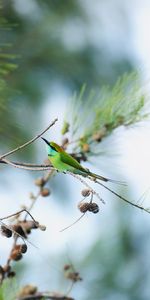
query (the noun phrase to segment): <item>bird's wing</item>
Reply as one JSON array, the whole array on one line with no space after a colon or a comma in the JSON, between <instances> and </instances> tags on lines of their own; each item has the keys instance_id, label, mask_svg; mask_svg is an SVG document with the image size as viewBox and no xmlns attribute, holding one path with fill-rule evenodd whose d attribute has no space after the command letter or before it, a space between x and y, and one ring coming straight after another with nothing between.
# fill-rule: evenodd
<instances>
[{"instance_id":1,"label":"bird's wing","mask_svg":"<svg viewBox=\"0 0 150 300\"><path fill-rule=\"evenodd\" d=\"M80 163L69 154L63 151L64 152L60 152L61 161L70 166L74 167L76 169L80 170L84 172L86 172L86 169L81 166Z\"/></svg>"}]
</instances>

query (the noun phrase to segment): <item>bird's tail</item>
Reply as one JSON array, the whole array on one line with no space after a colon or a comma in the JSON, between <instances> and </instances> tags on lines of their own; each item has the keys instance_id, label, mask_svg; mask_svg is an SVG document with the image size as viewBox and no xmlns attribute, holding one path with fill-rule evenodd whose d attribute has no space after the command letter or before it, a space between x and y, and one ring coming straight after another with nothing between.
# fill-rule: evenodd
<instances>
[{"instance_id":1,"label":"bird's tail","mask_svg":"<svg viewBox=\"0 0 150 300\"><path fill-rule=\"evenodd\" d=\"M94 179L98 179L106 182L110 182L123 185L126 185L126 183L121 181L116 180L104 177L100 175L93 173L89 171L89 172L86 173Z\"/></svg>"}]
</instances>

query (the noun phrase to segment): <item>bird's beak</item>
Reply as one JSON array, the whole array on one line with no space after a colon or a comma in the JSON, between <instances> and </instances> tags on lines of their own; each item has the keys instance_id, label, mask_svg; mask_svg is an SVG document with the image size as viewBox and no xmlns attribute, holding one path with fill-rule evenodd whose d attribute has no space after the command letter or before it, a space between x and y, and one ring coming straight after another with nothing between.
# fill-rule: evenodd
<instances>
[{"instance_id":1,"label":"bird's beak","mask_svg":"<svg viewBox=\"0 0 150 300\"><path fill-rule=\"evenodd\" d=\"M41 137L41 139L43 139L46 144L50 145L49 141L44 138Z\"/></svg>"}]
</instances>

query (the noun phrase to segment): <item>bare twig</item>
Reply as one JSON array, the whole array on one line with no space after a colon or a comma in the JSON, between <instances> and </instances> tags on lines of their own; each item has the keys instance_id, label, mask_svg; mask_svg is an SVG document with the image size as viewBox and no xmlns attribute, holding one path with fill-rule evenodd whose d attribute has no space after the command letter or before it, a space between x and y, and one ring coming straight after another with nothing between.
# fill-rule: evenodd
<instances>
[{"instance_id":1,"label":"bare twig","mask_svg":"<svg viewBox=\"0 0 150 300\"><path fill-rule=\"evenodd\" d=\"M70 175L77 179L85 186L90 190L92 194L96 196L104 205L105 203L105 202L95 190L89 186L85 180L84 181L82 177L81 179L81 176L70 172L68 171L66 172L65 173Z\"/></svg>"},{"instance_id":2,"label":"bare twig","mask_svg":"<svg viewBox=\"0 0 150 300\"><path fill-rule=\"evenodd\" d=\"M36 164L24 163L14 162L4 159L3 158L4 163L11 165L14 167L27 170L34 171L40 171L53 170L58 171L58 170L51 166L42 164L40 165ZM150 211L142 206L139 205L128 200L111 189L99 181L95 180L94 181L94 182L100 185L122 200L131 205L144 211L148 213L150 213ZM104 204L105 204L104 200L100 197L98 193L89 186L86 181L82 179L79 175L66 171L65 173L70 175L76 178L77 179L84 185L88 188L89 188L92 193L97 196L98 199ZM89 179L93 181L94 180L89 177Z\"/></svg>"},{"instance_id":3,"label":"bare twig","mask_svg":"<svg viewBox=\"0 0 150 300\"><path fill-rule=\"evenodd\" d=\"M17 232L10 226L6 224L0 220L0 224L4 226L8 229L12 231L13 235L14 234L19 238L20 237L23 241L26 245L26 243L25 238ZM29 241L29 243L30 243L30 242ZM31 242L31 244L32 244L32 243Z\"/></svg>"},{"instance_id":4,"label":"bare twig","mask_svg":"<svg viewBox=\"0 0 150 300\"><path fill-rule=\"evenodd\" d=\"M10 226L6 224L0 220L0 224L4 226L11 231L12 231L12 232L15 236L15 238L13 246L15 245L17 240L19 239L17 238L21 238L24 243L27 244L27 243L34 247L34 248L38 249L38 247L30 241L28 239L26 242L25 238L16 231ZM8 258L7 265L9 261L9 260Z\"/></svg>"},{"instance_id":5,"label":"bare twig","mask_svg":"<svg viewBox=\"0 0 150 300\"><path fill-rule=\"evenodd\" d=\"M24 238L17 232L9 226L3 223L3 220L5 220L16 216L21 214L22 212L26 212L26 214L30 216L34 223L37 228L39 227L39 224L38 223L27 209L23 209L15 213L9 215L2 218L0 218L0 223L5 226L5 227L9 229L16 235L16 238L14 242L15 245L18 237L19 239L19 237L26 243ZM34 244L29 241L28 242L28 243L37 248Z\"/></svg>"},{"instance_id":6,"label":"bare twig","mask_svg":"<svg viewBox=\"0 0 150 300\"><path fill-rule=\"evenodd\" d=\"M22 297L17 298L17 300L45 300L43 299L48 300L74 300L73 298L62 295L55 295L48 293L35 293L37 294L29 295Z\"/></svg>"},{"instance_id":7,"label":"bare twig","mask_svg":"<svg viewBox=\"0 0 150 300\"><path fill-rule=\"evenodd\" d=\"M9 215L2 218L0 218L0 221L2 221L6 219L8 219L15 216L19 215L23 212L25 212L31 217L37 227L37 223L33 216L31 214L27 209L23 209L15 213Z\"/></svg>"},{"instance_id":8,"label":"bare twig","mask_svg":"<svg viewBox=\"0 0 150 300\"><path fill-rule=\"evenodd\" d=\"M86 213L83 213L81 216L72 223L64 228L59 231L62 232L68 229L77 223L84 217Z\"/></svg>"},{"instance_id":9,"label":"bare twig","mask_svg":"<svg viewBox=\"0 0 150 300\"><path fill-rule=\"evenodd\" d=\"M17 168L33 171L40 171L53 170L58 171L58 170L51 166L42 164L40 165L36 164L24 163L14 162L4 159L1 160L1 161L14 167ZM131 205L144 211L148 213L150 213L150 211L142 206L139 205L128 200L111 189L99 181L95 180L94 181L94 182L100 185L122 200ZM70 175L74 177L79 180L82 184L89 188L91 192L92 193L97 196L97 197L102 203L106 203L104 201L95 190L94 190L78 175L67 171L65 173ZM88 178L93 181L94 180L89 177Z\"/></svg>"},{"instance_id":10,"label":"bare twig","mask_svg":"<svg viewBox=\"0 0 150 300\"><path fill-rule=\"evenodd\" d=\"M45 186L45 185L48 181L51 176L52 176L55 171L56 170L50 170L46 175L42 177L43 181L43 183L42 187ZM31 211L36 202L38 198L41 194L41 189L40 189L37 194L36 197L35 195L32 201L30 207L29 205L27 212L28 210L28 213ZM27 213L24 220L26 220L28 214Z\"/></svg>"},{"instance_id":11,"label":"bare twig","mask_svg":"<svg viewBox=\"0 0 150 300\"><path fill-rule=\"evenodd\" d=\"M53 170L58 171L58 170L51 166L42 164L40 165L36 164L24 163L13 162L5 159L2 159L3 162L17 168L33 171L40 171ZM100 185L122 200L131 205L144 211L148 213L150 213L150 211L142 206L139 205L128 200L111 189L99 181L95 180L94 181L94 182ZM88 188L89 188L92 193L97 196L98 199L104 204L105 204L104 200L100 197L98 193L89 186L81 177L81 176L78 175L67 171L65 173L70 175L76 178L77 179L84 185ZM94 180L89 177L88 178L93 181Z\"/></svg>"},{"instance_id":12,"label":"bare twig","mask_svg":"<svg viewBox=\"0 0 150 300\"><path fill-rule=\"evenodd\" d=\"M40 137L54 125L58 119L57 118L50 124L49 125L49 126L40 133L30 140L22 145L21 145L14 149L0 156L0 161L3 157L4 159L5 157L10 155L11 154L12 154L25 147L32 143Z\"/></svg>"},{"instance_id":13,"label":"bare twig","mask_svg":"<svg viewBox=\"0 0 150 300\"><path fill-rule=\"evenodd\" d=\"M2 159L3 162L16 168L27 170L34 171L39 171L52 170L56 170L55 168L49 165L40 164L42 165L35 164L25 163L13 162L6 159Z\"/></svg>"},{"instance_id":14,"label":"bare twig","mask_svg":"<svg viewBox=\"0 0 150 300\"><path fill-rule=\"evenodd\" d=\"M150 211L145 208L144 207L130 201L125 198L108 187L102 183L98 181L96 181L94 182L100 185L106 189L119 198L129 204L148 213L150 213Z\"/></svg>"}]
</instances>

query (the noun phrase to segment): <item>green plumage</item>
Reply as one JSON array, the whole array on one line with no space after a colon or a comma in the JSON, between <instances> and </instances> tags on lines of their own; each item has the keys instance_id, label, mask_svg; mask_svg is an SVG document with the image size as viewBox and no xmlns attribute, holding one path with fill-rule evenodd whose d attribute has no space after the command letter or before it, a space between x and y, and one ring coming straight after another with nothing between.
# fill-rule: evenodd
<instances>
[{"instance_id":1,"label":"green plumage","mask_svg":"<svg viewBox=\"0 0 150 300\"><path fill-rule=\"evenodd\" d=\"M59 171L66 172L64 171L69 171L76 174L80 174L82 175L88 171L82 167L72 156L67 153L63 151L62 152L56 153L55 156L49 156L49 159L53 166Z\"/></svg>"},{"instance_id":2,"label":"green plumage","mask_svg":"<svg viewBox=\"0 0 150 300\"><path fill-rule=\"evenodd\" d=\"M67 171L76 174L81 175L85 177L89 176L95 179L103 180L104 182L109 181L119 183L121 182L110 179L104 177L91 172L87 169L83 167L82 166L80 163L69 154L63 150L60 146L53 142L48 142L46 139L42 138L45 142L46 142L47 146L48 157L51 163L58 171L62 172L66 172Z\"/></svg>"}]
</instances>

